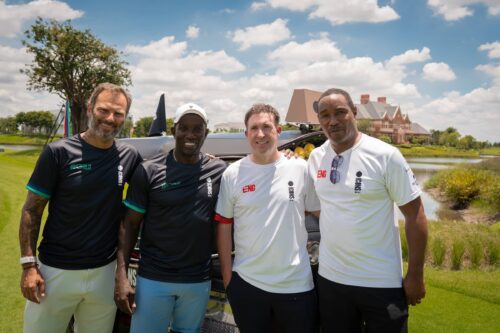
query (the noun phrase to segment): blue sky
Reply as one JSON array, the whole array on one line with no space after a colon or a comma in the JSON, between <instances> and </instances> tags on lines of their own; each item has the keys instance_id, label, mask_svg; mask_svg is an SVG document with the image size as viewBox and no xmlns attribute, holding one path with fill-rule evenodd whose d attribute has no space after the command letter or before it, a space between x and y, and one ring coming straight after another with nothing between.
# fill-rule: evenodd
<instances>
[{"instance_id":1,"label":"blue sky","mask_svg":"<svg viewBox=\"0 0 500 333\"><path fill-rule=\"evenodd\" d=\"M500 122L500 0L335 0L189 1L100 1L96 0L76 1L0 1L0 116L36 109L57 109L61 101L54 95L26 91L26 78L17 71L32 60L21 45L22 33L38 16L60 20L71 19L76 28L89 29L99 38L123 52L132 73L134 103L131 110L134 119L154 114L160 93L166 92L168 114L181 104L190 101L200 104L207 110L211 125L228 121L241 121L246 110L256 101L273 104L285 116L293 89L305 88L323 91L331 87L345 88L357 102L360 94L368 93L373 101L379 96L386 96L389 103L400 105L403 112L428 129L444 129L449 126L456 127L462 135L470 134L481 140L500 141L498 126Z\"/></svg>"}]
</instances>

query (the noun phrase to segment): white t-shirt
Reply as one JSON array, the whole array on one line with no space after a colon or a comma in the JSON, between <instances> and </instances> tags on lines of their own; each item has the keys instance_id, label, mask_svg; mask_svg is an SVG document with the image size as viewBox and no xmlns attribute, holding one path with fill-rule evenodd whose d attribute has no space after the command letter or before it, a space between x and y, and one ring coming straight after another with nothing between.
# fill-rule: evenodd
<instances>
[{"instance_id":1,"label":"white t-shirt","mask_svg":"<svg viewBox=\"0 0 500 333\"><path fill-rule=\"evenodd\" d=\"M321 203L320 229L321 239L319 253L319 274L327 279L342 284L366 287L395 288L402 286L402 265L399 227L395 213L395 205L401 206L420 196L421 192L412 171L399 151L394 147L379 140L363 134L361 139L355 146L341 154L343 161L336 170L340 173L340 181L333 185L330 179L333 158L337 155L332 148L329 140L312 152L308 162L309 175L314 181L316 191Z\"/></svg>"},{"instance_id":2,"label":"white t-shirt","mask_svg":"<svg viewBox=\"0 0 500 333\"><path fill-rule=\"evenodd\" d=\"M233 271L237 272L245 281L258 288L272 293L295 293L308 291L314 288L307 249L307 232L305 228L304 210L319 210L319 201L315 195L311 180L307 174L307 163L300 159L288 159L282 156L276 162L264 165L256 164L248 156L228 166L223 175L216 210L217 214L225 218L234 220L235 259L233 265Z\"/></svg>"}]
</instances>

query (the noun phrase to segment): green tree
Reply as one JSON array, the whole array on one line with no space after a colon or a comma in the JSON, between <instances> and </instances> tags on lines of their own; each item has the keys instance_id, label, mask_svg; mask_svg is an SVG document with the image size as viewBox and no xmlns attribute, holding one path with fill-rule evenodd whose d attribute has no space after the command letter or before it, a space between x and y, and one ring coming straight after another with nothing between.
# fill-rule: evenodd
<instances>
[{"instance_id":1,"label":"green tree","mask_svg":"<svg viewBox=\"0 0 500 333\"><path fill-rule=\"evenodd\" d=\"M54 116L51 112L47 111L31 111L27 112L19 112L15 118L17 125L22 125L23 132L29 134L37 133L41 133L48 134L54 122Z\"/></svg>"},{"instance_id":2,"label":"green tree","mask_svg":"<svg viewBox=\"0 0 500 333\"><path fill-rule=\"evenodd\" d=\"M131 115L128 115L120 132L117 136L117 137L122 138L127 138L131 137L133 125L133 120Z\"/></svg>"},{"instance_id":3,"label":"green tree","mask_svg":"<svg viewBox=\"0 0 500 333\"><path fill-rule=\"evenodd\" d=\"M431 139L430 143L433 145L438 145L440 137L443 132L439 130L430 129L431 135Z\"/></svg>"},{"instance_id":4,"label":"green tree","mask_svg":"<svg viewBox=\"0 0 500 333\"><path fill-rule=\"evenodd\" d=\"M120 85L131 85L130 72L124 65L128 64L120 59L120 53L113 48L106 45L88 30L80 31L72 27L70 21L61 23L54 20L48 21L39 18L25 33L26 38L23 43L29 53L34 56L33 62L20 71L28 76L28 90L45 91L56 94L64 100L69 100L71 107L71 124L75 133L85 130L87 125L86 112L86 102L92 91L97 84L104 82L108 82Z\"/></svg>"},{"instance_id":5,"label":"green tree","mask_svg":"<svg viewBox=\"0 0 500 333\"><path fill-rule=\"evenodd\" d=\"M144 117L139 119L136 123L134 132L136 137L144 137L148 136L149 130L153 121L154 118L151 116L147 116L149 117Z\"/></svg>"},{"instance_id":6,"label":"green tree","mask_svg":"<svg viewBox=\"0 0 500 333\"><path fill-rule=\"evenodd\" d=\"M392 140L390 136L386 135L381 135L383 136L378 137L378 139L384 142L391 144L392 142Z\"/></svg>"},{"instance_id":7,"label":"green tree","mask_svg":"<svg viewBox=\"0 0 500 333\"><path fill-rule=\"evenodd\" d=\"M452 132L444 131L440 136L439 140L439 144L451 147L455 147L459 144L458 143L460 137L459 133L455 131L456 132L450 131Z\"/></svg>"},{"instance_id":8,"label":"green tree","mask_svg":"<svg viewBox=\"0 0 500 333\"><path fill-rule=\"evenodd\" d=\"M16 118L12 116L11 116L4 118L0 118L0 133L5 134L13 134L17 132L17 125Z\"/></svg>"},{"instance_id":9,"label":"green tree","mask_svg":"<svg viewBox=\"0 0 500 333\"><path fill-rule=\"evenodd\" d=\"M467 149L471 149L476 147L476 141L474 137L470 135L467 135L459 139L458 143L458 147L460 148Z\"/></svg>"},{"instance_id":10,"label":"green tree","mask_svg":"<svg viewBox=\"0 0 500 333\"><path fill-rule=\"evenodd\" d=\"M172 131L171 130L174 125L174 123L173 118L167 118L166 121L167 125L166 127L167 129L166 134L168 135L172 135Z\"/></svg>"},{"instance_id":11,"label":"green tree","mask_svg":"<svg viewBox=\"0 0 500 333\"><path fill-rule=\"evenodd\" d=\"M357 121L357 127L359 131L363 133L368 135L369 134L369 130L371 126L371 121L368 119L360 119L358 120Z\"/></svg>"}]
</instances>

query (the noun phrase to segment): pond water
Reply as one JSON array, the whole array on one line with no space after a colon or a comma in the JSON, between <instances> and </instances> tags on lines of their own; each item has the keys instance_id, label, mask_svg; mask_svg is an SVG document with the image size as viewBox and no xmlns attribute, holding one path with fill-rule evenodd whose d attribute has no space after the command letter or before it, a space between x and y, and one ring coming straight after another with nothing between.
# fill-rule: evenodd
<instances>
[{"instance_id":1,"label":"pond water","mask_svg":"<svg viewBox=\"0 0 500 333\"><path fill-rule=\"evenodd\" d=\"M469 159L465 158L425 157L411 157L406 159L413 171L417 179L418 184L423 188L425 183L436 171L452 167L460 163L480 163L484 158L479 158ZM446 207L436 200L427 192L423 191L421 196L427 218L430 220L446 219L461 220L460 215L455 211ZM402 214L398 209L398 219L404 219Z\"/></svg>"},{"instance_id":2,"label":"pond water","mask_svg":"<svg viewBox=\"0 0 500 333\"><path fill-rule=\"evenodd\" d=\"M27 150L34 149L40 146L30 145L4 145L0 144L0 149L20 150Z\"/></svg>"}]
</instances>

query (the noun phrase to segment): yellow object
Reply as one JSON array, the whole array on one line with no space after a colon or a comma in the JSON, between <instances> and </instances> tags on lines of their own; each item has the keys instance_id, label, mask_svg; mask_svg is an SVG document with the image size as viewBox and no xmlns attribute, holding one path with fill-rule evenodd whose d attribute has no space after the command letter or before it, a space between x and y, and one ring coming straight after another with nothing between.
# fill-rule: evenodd
<instances>
[{"instance_id":1,"label":"yellow object","mask_svg":"<svg viewBox=\"0 0 500 333\"><path fill-rule=\"evenodd\" d=\"M305 158L307 154L308 155L304 149L305 148L303 148L299 146L297 147L296 147L294 151L297 156L303 158Z\"/></svg>"},{"instance_id":2,"label":"yellow object","mask_svg":"<svg viewBox=\"0 0 500 333\"><path fill-rule=\"evenodd\" d=\"M314 144L310 143L307 143L304 147L305 151L309 154L311 153L314 148L315 150L315 148Z\"/></svg>"}]
</instances>

